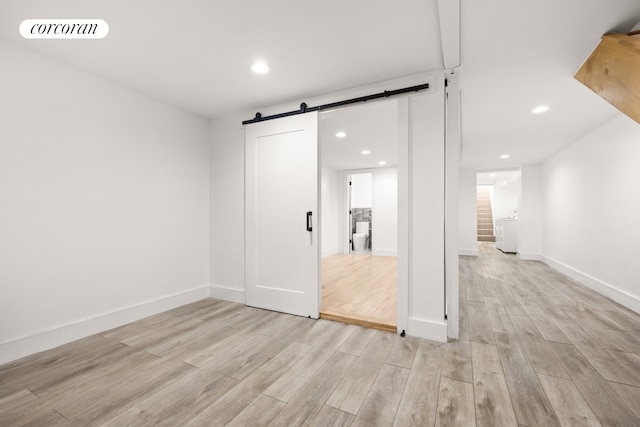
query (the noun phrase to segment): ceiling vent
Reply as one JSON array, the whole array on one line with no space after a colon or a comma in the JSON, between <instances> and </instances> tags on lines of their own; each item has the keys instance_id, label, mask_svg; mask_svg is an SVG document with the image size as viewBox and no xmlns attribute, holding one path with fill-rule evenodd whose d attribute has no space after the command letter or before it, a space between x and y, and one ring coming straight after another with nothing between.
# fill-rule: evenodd
<instances>
[{"instance_id":1,"label":"ceiling vent","mask_svg":"<svg viewBox=\"0 0 640 427\"><path fill-rule=\"evenodd\" d=\"M576 74L575 78L626 115L640 124L640 24L639 22L629 34L609 34L603 36L599 44Z\"/></svg>"}]
</instances>

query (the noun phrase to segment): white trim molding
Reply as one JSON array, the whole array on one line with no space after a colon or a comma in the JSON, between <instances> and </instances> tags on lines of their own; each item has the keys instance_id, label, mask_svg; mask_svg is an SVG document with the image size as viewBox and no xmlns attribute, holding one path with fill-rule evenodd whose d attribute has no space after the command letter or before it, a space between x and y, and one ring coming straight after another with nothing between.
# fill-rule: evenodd
<instances>
[{"instance_id":1,"label":"white trim molding","mask_svg":"<svg viewBox=\"0 0 640 427\"><path fill-rule=\"evenodd\" d=\"M458 251L459 256L472 256L476 257L479 256L479 252L477 248L475 249L469 249L459 248Z\"/></svg>"},{"instance_id":2,"label":"white trim molding","mask_svg":"<svg viewBox=\"0 0 640 427\"><path fill-rule=\"evenodd\" d=\"M375 256L398 257L396 256L398 255L397 251L393 250L381 250L377 249L372 251L372 255Z\"/></svg>"},{"instance_id":3,"label":"white trim molding","mask_svg":"<svg viewBox=\"0 0 640 427\"><path fill-rule=\"evenodd\" d=\"M341 250L338 248L334 248L330 249L324 250L322 252L322 258L336 254L341 253Z\"/></svg>"},{"instance_id":4,"label":"white trim molding","mask_svg":"<svg viewBox=\"0 0 640 427\"><path fill-rule=\"evenodd\" d=\"M537 253L526 253L522 252L519 250L517 250L517 257L522 260L529 261L541 261L543 257L541 254Z\"/></svg>"},{"instance_id":5,"label":"white trim molding","mask_svg":"<svg viewBox=\"0 0 640 427\"><path fill-rule=\"evenodd\" d=\"M441 342L447 342L447 321L442 321L440 322L431 320L414 318L410 317L408 320L408 328L406 332L409 336L413 336L425 339Z\"/></svg>"},{"instance_id":6,"label":"white trim molding","mask_svg":"<svg viewBox=\"0 0 640 427\"><path fill-rule=\"evenodd\" d=\"M542 261L554 269L566 275L577 282L613 300L635 312L640 314L640 297L630 294L611 285L558 261L544 255L542 255Z\"/></svg>"},{"instance_id":7,"label":"white trim molding","mask_svg":"<svg viewBox=\"0 0 640 427\"><path fill-rule=\"evenodd\" d=\"M0 365L26 356L50 349L117 327L184 305L204 299L209 298L209 288L207 285L178 293L157 298L149 301L134 305L55 327L25 336L13 339L0 343Z\"/></svg>"},{"instance_id":8,"label":"white trim molding","mask_svg":"<svg viewBox=\"0 0 640 427\"><path fill-rule=\"evenodd\" d=\"M222 299L223 300L245 304L245 290L226 286L211 284L209 292L209 297L214 298Z\"/></svg>"}]
</instances>

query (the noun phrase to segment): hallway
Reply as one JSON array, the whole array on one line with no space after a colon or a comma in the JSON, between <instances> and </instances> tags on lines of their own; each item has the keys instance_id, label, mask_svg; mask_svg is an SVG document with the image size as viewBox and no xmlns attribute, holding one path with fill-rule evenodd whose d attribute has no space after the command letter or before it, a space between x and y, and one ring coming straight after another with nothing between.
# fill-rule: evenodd
<instances>
[{"instance_id":1,"label":"hallway","mask_svg":"<svg viewBox=\"0 0 640 427\"><path fill-rule=\"evenodd\" d=\"M522 261L512 255L506 255L495 249L493 243L479 243L480 257L461 257L460 338L458 343L448 345L446 353L453 353L453 359L460 368L456 380L473 382L478 425L494 422L498 425L543 425L587 425L612 425L631 426L640 424L640 316L612 301L574 282L540 262Z\"/></svg>"}]
</instances>

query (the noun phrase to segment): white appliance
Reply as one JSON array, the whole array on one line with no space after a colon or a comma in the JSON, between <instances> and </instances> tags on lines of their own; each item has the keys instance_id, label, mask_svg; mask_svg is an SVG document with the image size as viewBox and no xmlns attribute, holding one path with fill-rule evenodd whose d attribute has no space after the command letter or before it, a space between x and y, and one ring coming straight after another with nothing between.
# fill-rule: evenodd
<instances>
[{"instance_id":1,"label":"white appliance","mask_svg":"<svg viewBox=\"0 0 640 427\"><path fill-rule=\"evenodd\" d=\"M496 224L495 232L496 240L496 247L503 252L508 253L517 253L517 248L518 236L517 219L513 218L500 218L495 220Z\"/></svg>"}]
</instances>

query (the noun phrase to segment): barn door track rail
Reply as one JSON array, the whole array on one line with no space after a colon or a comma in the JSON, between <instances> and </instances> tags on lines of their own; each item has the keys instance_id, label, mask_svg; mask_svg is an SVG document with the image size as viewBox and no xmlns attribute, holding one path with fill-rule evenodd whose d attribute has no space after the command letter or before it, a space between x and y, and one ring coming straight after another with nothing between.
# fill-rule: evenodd
<instances>
[{"instance_id":1,"label":"barn door track rail","mask_svg":"<svg viewBox=\"0 0 640 427\"><path fill-rule=\"evenodd\" d=\"M316 111L320 111L339 107L343 106L382 98L386 98L397 95L424 90L429 88L429 83L422 84L413 86L389 91L386 90L380 93L364 96L312 107L310 107L304 102L300 104L300 109L298 110L281 113L263 117L261 113L257 112L254 118L241 122L244 125L281 118Z\"/></svg>"}]
</instances>

